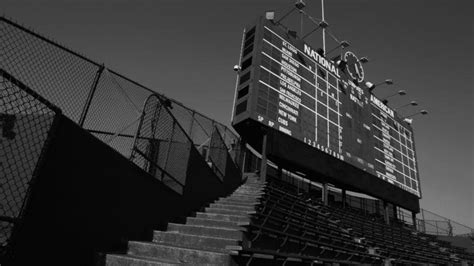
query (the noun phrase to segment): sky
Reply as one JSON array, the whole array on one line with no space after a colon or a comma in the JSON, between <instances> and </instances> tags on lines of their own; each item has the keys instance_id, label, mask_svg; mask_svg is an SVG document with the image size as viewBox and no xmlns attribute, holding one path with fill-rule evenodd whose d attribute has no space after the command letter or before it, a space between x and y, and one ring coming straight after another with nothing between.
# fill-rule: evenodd
<instances>
[{"instance_id":1,"label":"sky","mask_svg":"<svg viewBox=\"0 0 474 266\"><path fill-rule=\"evenodd\" d=\"M411 107L401 110L402 114L408 115L422 109L430 111L427 116L415 116L413 123L422 190L421 207L474 228L474 178L473 113L474 36L472 12L474 5L473 0L413 0L409 1L391 0L325 0L325 16L332 32L340 39L350 41L350 50L360 57L365 56L371 61L364 65L365 79L375 83L389 78L394 80L394 86L378 86L374 94L383 97L404 88L408 93L405 97L393 97L390 104L395 106L414 100L419 102L419 108ZM85 0L0 0L0 12L8 17L33 29L151 88L177 100L229 126L236 75L232 68L237 64L243 28L268 10L275 10L277 18L294 4L292 0L202 0L198 1L168 0L157 1L145 0L132 1L118 0L99 1ZM306 12L317 18L321 17L320 0L306 0ZM308 39L315 48L321 46L321 35L318 31ZM292 26L298 23L298 16L290 16L282 22ZM303 25L304 33L313 28L306 20ZM328 49L334 44L328 41Z\"/></svg>"}]
</instances>

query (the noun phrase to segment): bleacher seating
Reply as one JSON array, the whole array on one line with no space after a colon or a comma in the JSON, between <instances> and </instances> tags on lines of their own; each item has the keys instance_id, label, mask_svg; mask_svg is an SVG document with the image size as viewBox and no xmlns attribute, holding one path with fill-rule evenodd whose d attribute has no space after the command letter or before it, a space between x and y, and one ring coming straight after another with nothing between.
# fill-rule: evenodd
<instances>
[{"instance_id":1,"label":"bleacher seating","mask_svg":"<svg viewBox=\"0 0 474 266\"><path fill-rule=\"evenodd\" d=\"M248 264L255 260L279 261L286 263L291 262L361 264L380 264L384 263L397 264L457 264L463 262L474 262L473 254L467 253L464 249L451 246L448 242L437 240L436 237L421 233L401 223L385 224L381 218L374 215L369 216L353 209L340 206L327 206L318 199L318 195L310 194L289 183L276 178L268 176L264 195L248 227L247 233L240 256L245 257Z\"/></svg>"}]
</instances>

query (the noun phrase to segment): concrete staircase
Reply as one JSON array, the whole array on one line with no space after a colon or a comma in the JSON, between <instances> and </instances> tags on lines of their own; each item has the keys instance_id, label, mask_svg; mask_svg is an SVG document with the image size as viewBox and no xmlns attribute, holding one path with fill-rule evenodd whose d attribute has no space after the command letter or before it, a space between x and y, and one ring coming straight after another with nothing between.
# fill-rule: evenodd
<instances>
[{"instance_id":1,"label":"concrete staircase","mask_svg":"<svg viewBox=\"0 0 474 266\"><path fill-rule=\"evenodd\" d=\"M255 213L255 207L258 203L266 184L253 175L249 175L245 183L229 196L219 199L207 207L204 212L198 212L195 217L188 217L185 224L168 223L167 231L154 231L153 242L145 242L129 241L127 254L107 254L106 259L106 265L215 265L234 265L231 255L236 254L241 248L243 233L246 229L240 226L249 224L251 214Z\"/></svg>"}]
</instances>

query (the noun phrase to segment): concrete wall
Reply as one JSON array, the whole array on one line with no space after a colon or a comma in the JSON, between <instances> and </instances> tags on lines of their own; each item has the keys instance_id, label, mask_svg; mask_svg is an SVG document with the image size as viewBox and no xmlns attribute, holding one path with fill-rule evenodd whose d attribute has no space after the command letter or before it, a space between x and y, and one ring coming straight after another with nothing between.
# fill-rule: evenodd
<instances>
[{"instance_id":1,"label":"concrete wall","mask_svg":"<svg viewBox=\"0 0 474 266\"><path fill-rule=\"evenodd\" d=\"M125 251L127 240L149 240L153 229L166 229L166 224L171 221L178 221L198 210L206 203L231 192L240 182L240 175L231 175L222 182L211 170L198 152L192 148L190 152L187 176L183 196L170 189L84 130L65 117L61 117L55 136L48 150L45 162L32 188L31 198L27 206L22 226L17 230L14 246L16 265L93 265L98 253Z\"/></svg>"}]
</instances>

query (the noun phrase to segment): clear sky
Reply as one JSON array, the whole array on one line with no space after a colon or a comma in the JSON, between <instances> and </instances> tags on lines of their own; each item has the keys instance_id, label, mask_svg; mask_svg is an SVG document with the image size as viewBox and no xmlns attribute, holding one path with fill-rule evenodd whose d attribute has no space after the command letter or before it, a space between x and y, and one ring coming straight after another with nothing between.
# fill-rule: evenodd
<instances>
[{"instance_id":1,"label":"clear sky","mask_svg":"<svg viewBox=\"0 0 474 266\"><path fill-rule=\"evenodd\" d=\"M351 43L350 49L360 57L366 56L372 61L364 65L366 80L377 82L391 77L396 85L377 88L375 92L380 98L400 89L407 90L408 96L393 99L391 104L395 106L416 99L422 108L431 112L426 116L415 116L414 127L423 197L421 207L468 225L474 228L473 117L473 76L474 42L473 19L474 1L422 0L401 1L397 0L325 0L326 19L336 36ZM144 0L134 1L114 0L104 1L82 0L0 0L0 11L7 16L36 30L139 82L178 100L224 123L229 124L235 79L232 67L237 63L243 28L268 9L281 13L292 5L293 0L208 0L190 1L176 0L158 1ZM307 13L320 18L320 0L307 0ZM322 36L315 34L309 39L315 48L320 46ZM297 16L284 21L291 25L297 22ZM402 113L409 114L419 109L405 108ZM309 30L311 25L305 21L304 29Z\"/></svg>"}]
</instances>

